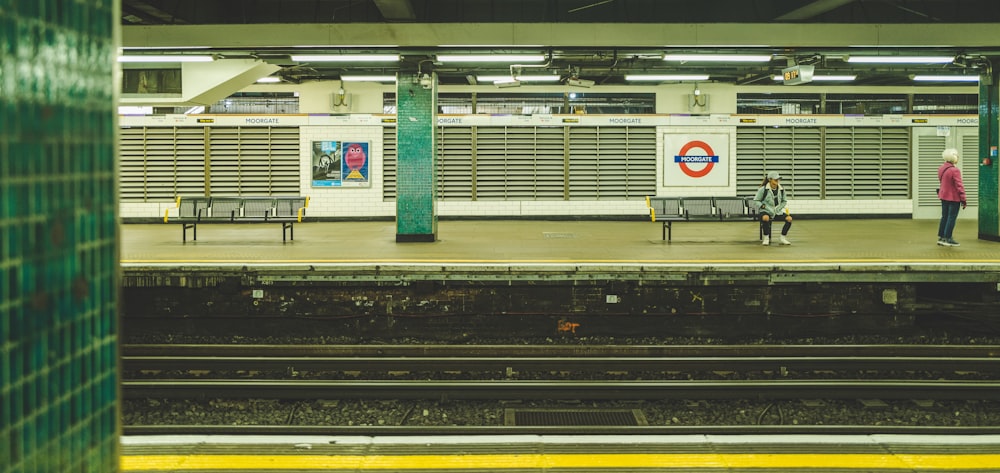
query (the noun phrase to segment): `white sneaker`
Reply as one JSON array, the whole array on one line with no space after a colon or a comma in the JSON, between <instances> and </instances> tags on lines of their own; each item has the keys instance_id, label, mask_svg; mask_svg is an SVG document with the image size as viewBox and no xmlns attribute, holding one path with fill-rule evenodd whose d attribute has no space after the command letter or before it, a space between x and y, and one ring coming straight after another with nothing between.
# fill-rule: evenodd
<instances>
[{"instance_id":1,"label":"white sneaker","mask_svg":"<svg viewBox=\"0 0 1000 473\"><path fill-rule=\"evenodd\" d=\"M788 241L784 235L781 235L779 240L781 245L791 245L791 243L789 240Z\"/></svg>"},{"instance_id":2,"label":"white sneaker","mask_svg":"<svg viewBox=\"0 0 1000 473\"><path fill-rule=\"evenodd\" d=\"M762 241L762 245L766 246L770 245L770 237L768 236L764 236Z\"/></svg>"}]
</instances>

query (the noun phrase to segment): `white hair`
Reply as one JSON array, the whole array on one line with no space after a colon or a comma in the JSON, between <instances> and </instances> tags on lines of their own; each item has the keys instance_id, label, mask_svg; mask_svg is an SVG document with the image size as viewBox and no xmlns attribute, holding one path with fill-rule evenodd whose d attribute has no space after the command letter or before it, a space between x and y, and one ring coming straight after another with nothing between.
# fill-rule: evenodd
<instances>
[{"instance_id":1,"label":"white hair","mask_svg":"<svg viewBox=\"0 0 1000 473\"><path fill-rule=\"evenodd\" d=\"M948 148L942 152L942 156L943 160L948 162L955 163L959 162L959 153L957 149L952 148Z\"/></svg>"}]
</instances>

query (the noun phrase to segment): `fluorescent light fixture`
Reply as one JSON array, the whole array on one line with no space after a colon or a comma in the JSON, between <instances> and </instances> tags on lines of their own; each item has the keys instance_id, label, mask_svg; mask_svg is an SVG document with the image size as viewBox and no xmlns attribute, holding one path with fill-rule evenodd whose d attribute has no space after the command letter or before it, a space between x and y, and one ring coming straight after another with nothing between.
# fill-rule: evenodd
<instances>
[{"instance_id":1,"label":"fluorescent light fixture","mask_svg":"<svg viewBox=\"0 0 1000 473\"><path fill-rule=\"evenodd\" d=\"M695 81L700 80L709 80L709 74L631 74L629 75L625 75L625 80L630 81L687 81L691 80Z\"/></svg>"},{"instance_id":2,"label":"fluorescent light fixture","mask_svg":"<svg viewBox=\"0 0 1000 473\"><path fill-rule=\"evenodd\" d=\"M849 56L846 62L853 63L890 63L899 64L903 63L914 64L945 64L953 62L955 56Z\"/></svg>"},{"instance_id":3,"label":"fluorescent light fixture","mask_svg":"<svg viewBox=\"0 0 1000 473\"><path fill-rule=\"evenodd\" d=\"M525 82L558 82L561 78L557 75L533 75L501 76L492 76L482 75L480 76L476 76L476 80L482 82L491 82L515 80Z\"/></svg>"},{"instance_id":4,"label":"fluorescent light fixture","mask_svg":"<svg viewBox=\"0 0 1000 473\"><path fill-rule=\"evenodd\" d=\"M268 76L270 77L265 77L261 78L256 81L258 83L278 83L282 80L278 77Z\"/></svg>"},{"instance_id":5,"label":"fluorescent light fixture","mask_svg":"<svg viewBox=\"0 0 1000 473\"><path fill-rule=\"evenodd\" d=\"M980 78L976 75L916 75L912 77L914 81L931 81L954 82L978 82Z\"/></svg>"},{"instance_id":6,"label":"fluorescent light fixture","mask_svg":"<svg viewBox=\"0 0 1000 473\"><path fill-rule=\"evenodd\" d=\"M182 62L212 62L215 58L210 55L179 55L126 55L118 57L118 62L123 63L148 63L157 62L161 63Z\"/></svg>"},{"instance_id":7,"label":"fluorescent light fixture","mask_svg":"<svg viewBox=\"0 0 1000 473\"><path fill-rule=\"evenodd\" d=\"M664 61L697 62L767 62L771 60L772 56L768 55L724 54L666 54L662 57Z\"/></svg>"},{"instance_id":8,"label":"fluorescent light fixture","mask_svg":"<svg viewBox=\"0 0 1000 473\"><path fill-rule=\"evenodd\" d=\"M496 87L501 88L518 87L521 85L520 81L511 78L507 78L502 80L498 80L493 82Z\"/></svg>"},{"instance_id":9,"label":"fluorescent light fixture","mask_svg":"<svg viewBox=\"0 0 1000 473\"><path fill-rule=\"evenodd\" d=\"M153 114L153 106L118 106L118 115L149 115Z\"/></svg>"},{"instance_id":10,"label":"fluorescent light fixture","mask_svg":"<svg viewBox=\"0 0 1000 473\"><path fill-rule=\"evenodd\" d=\"M812 77L812 81L852 81L856 79L856 75L815 75ZM783 75L773 75L773 80L781 82L783 81Z\"/></svg>"},{"instance_id":11,"label":"fluorescent light fixture","mask_svg":"<svg viewBox=\"0 0 1000 473\"><path fill-rule=\"evenodd\" d=\"M341 75L340 80L347 82L395 82L397 78L393 75Z\"/></svg>"},{"instance_id":12,"label":"fluorescent light fixture","mask_svg":"<svg viewBox=\"0 0 1000 473\"><path fill-rule=\"evenodd\" d=\"M398 62L401 57L397 54L339 54L335 55L292 55L291 58L294 61L313 62Z\"/></svg>"},{"instance_id":13,"label":"fluorescent light fixture","mask_svg":"<svg viewBox=\"0 0 1000 473\"><path fill-rule=\"evenodd\" d=\"M509 63L532 62L541 62L545 60L545 55L524 55L496 54L474 55L435 55L438 62L490 62Z\"/></svg>"}]
</instances>

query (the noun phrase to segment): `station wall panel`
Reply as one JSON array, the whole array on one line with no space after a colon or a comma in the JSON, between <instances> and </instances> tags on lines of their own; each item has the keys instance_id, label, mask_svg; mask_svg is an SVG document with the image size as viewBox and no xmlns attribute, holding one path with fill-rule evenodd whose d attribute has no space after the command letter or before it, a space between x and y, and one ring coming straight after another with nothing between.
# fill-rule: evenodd
<instances>
[{"instance_id":1,"label":"station wall panel","mask_svg":"<svg viewBox=\"0 0 1000 473\"><path fill-rule=\"evenodd\" d=\"M118 199L116 170L115 67L115 34L120 16L116 2L50 0L42 2L0 2L0 115L0 473L57 472L109 472L118 471L118 395L117 380L118 288Z\"/></svg>"}]
</instances>

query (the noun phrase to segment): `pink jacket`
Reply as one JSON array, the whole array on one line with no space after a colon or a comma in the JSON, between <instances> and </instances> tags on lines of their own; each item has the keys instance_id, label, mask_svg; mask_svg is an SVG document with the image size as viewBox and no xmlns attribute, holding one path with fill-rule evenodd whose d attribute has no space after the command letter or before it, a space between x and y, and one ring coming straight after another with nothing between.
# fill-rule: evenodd
<instances>
[{"instance_id":1,"label":"pink jacket","mask_svg":"<svg viewBox=\"0 0 1000 473\"><path fill-rule=\"evenodd\" d=\"M945 162L938 168L938 176L940 184L938 195L941 200L956 202L966 202L966 196L961 176L960 170L951 162Z\"/></svg>"}]
</instances>

